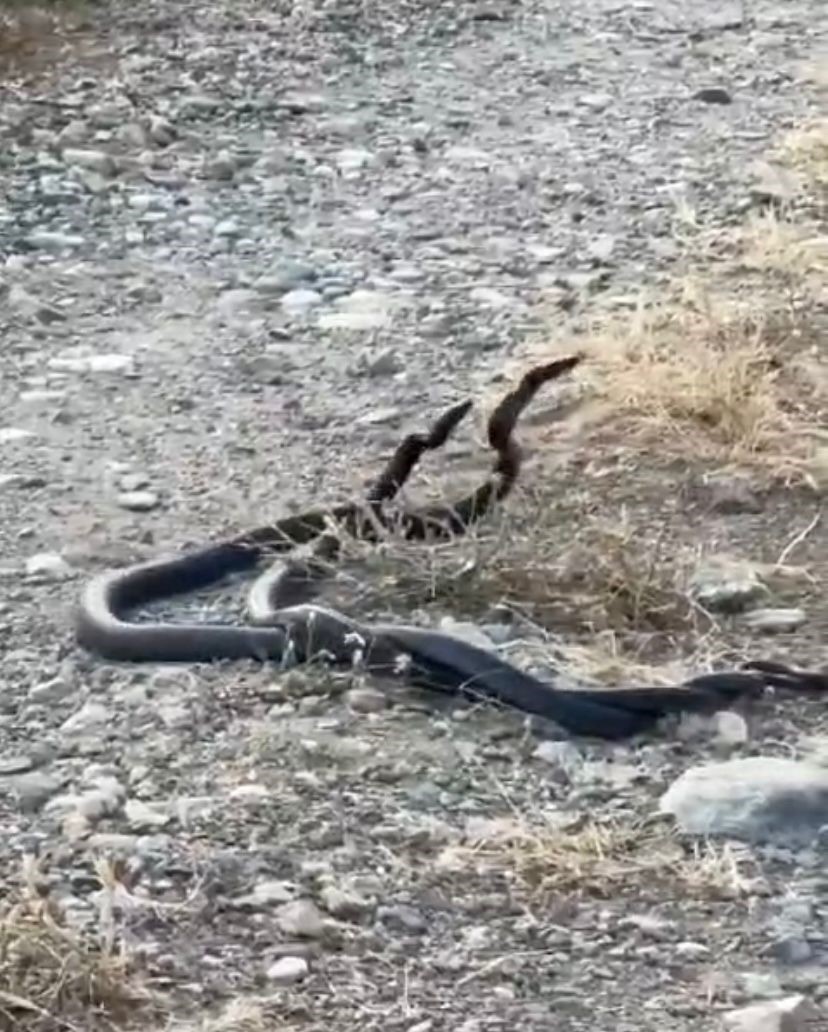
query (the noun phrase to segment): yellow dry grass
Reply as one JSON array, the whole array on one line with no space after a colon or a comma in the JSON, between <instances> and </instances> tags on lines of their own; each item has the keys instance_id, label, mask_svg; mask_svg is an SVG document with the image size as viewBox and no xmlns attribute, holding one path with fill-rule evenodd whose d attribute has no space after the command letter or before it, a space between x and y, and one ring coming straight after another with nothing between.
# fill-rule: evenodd
<instances>
[{"instance_id":1,"label":"yellow dry grass","mask_svg":"<svg viewBox=\"0 0 828 1032\"><path fill-rule=\"evenodd\" d=\"M685 899L733 898L749 890L755 883L743 872L747 862L736 847L702 842L686 849L662 822L602 821L585 818L569 829L556 820L540 821L517 814L492 823L462 844L447 847L437 859L436 869L455 875L471 871L480 876L504 872L514 879L532 899L546 899L566 893L602 898L647 895L656 890L670 897L679 891Z\"/></svg>"},{"instance_id":2,"label":"yellow dry grass","mask_svg":"<svg viewBox=\"0 0 828 1032\"><path fill-rule=\"evenodd\" d=\"M80 1032L126 1027L129 1018L151 1002L151 996L135 978L128 955L118 943L114 901L120 885L116 868L102 860L95 867L102 888L99 898L99 933L94 938L72 926L59 902L51 894L42 861L29 854L23 860L19 895L0 912L0 1024L20 1032L49 1032L53 1029Z\"/></svg>"}]
</instances>

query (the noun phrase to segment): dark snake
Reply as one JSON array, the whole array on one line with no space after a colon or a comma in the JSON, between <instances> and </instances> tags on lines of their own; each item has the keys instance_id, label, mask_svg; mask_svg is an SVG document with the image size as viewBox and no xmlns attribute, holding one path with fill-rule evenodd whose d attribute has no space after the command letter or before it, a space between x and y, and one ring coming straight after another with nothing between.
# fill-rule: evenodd
<instances>
[{"instance_id":1,"label":"dark snake","mask_svg":"<svg viewBox=\"0 0 828 1032\"><path fill-rule=\"evenodd\" d=\"M526 673L493 653L447 633L406 625L359 622L339 612L308 601L338 556L342 534L374 544L393 526L408 541L446 541L464 534L510 494L520 471L522 454L512 435L517 419L542 385L570 371L582 360L579 354L531 368L495 408L488 421L487 437L496 459L489 479L454 505L388 512L387 508L425 452L440 448L472 407L471 400L457 404L440 416L427 433L407 435L368 490L364 501L305 512L173 558L150 561L97 576L86 586L77 612L76 637L81 647L108 660L135 662L199 662L246 658L279 663L307 662L320 654L335 664L359 664L366 673L402 678L412 684L473 699L491 701L551 720L570 733L617 740L643 732L669 713L716 711L741 697L759 695L769 686L805 691L825 691L828 675L766 662L747 663L740 671L707 673L674 687L564 689ZM131 609L179 594L207 588L230 575L254 570L266 558L293 551L300 545L313 545L309 558L288 557L254 580L247 598L247 624L130 623L125 617Z\"/></svg>"}]
</instances>

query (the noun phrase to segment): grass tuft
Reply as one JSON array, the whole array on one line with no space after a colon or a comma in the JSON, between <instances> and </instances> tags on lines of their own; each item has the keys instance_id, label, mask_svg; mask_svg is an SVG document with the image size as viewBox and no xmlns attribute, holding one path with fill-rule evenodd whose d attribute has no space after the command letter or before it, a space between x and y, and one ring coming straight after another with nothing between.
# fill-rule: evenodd
<instances>
[{"instance_id":1,"label":"grass tuft","mask_svg":"<svg viewBox=\"0 0 828 1032\"><path fill-rule=\"evenodd\" d=\"M98 936L93 936L70 923L62 906L51 892L41 862L29 854L23 858L19 899L7 905L0 917L0 1025L4 1021L17 1032L46 1032L51 1029L90 1032L122 1025L151 1002L151 997L137 979L126 951L119 945L113 900L119 881L117 870L103 860L97 870L101 885Z\"/></svg>"}]
</instances>

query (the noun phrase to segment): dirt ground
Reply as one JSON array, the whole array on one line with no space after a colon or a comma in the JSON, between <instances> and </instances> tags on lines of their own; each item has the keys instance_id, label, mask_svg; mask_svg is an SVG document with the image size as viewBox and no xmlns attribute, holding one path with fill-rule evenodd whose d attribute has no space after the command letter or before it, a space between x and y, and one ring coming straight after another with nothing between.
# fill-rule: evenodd
<instances>
[{"instance_id":1,"label":"dirt ground","mask_svg":"<svg viewBox=\"0 0 828 1032\"><path fill-rule=\"evenodd\" d=\"M107 4L9 18L0 44L0 883L8 902L25 900L27 886L61 911L56 929L42 916L7 914L0 932L0 1029L398 1029L407 1032L498 1032L509 1029L621 1032L720 1028L723 1014L745 1003L801 992L817 1004L828 997L828 882L823 849L690 841L651 819L662 792L685 769L708 758L826 754L828 717L820 700L773 696L746 709L747 741L669 726L635 743L613 746L530 732L520 716L362 683L351 676L226 664L186 668L109 666L74 646L70 618L83 582L97 570L168 552L360 491L401 437L465 396L479 401L473 420L423 468L428 491L454 495L485 476L484 410L537 355L585 349L599 359L538 397L520 434L529 454L522 484L504 516L457 548L363 556L345 600L364 614L433 623L453 617L494 636L507 616L515 662L557 664L612 684L647 675L667 680L760 654L825 665L828 527L820 511L826 481L825 275L805 246L825 239L826 171L795 204L796 262L771 218L786 182L768 186L766 159L779 140L823 114L827 19L822 0L518 2L228 2ZM751 282L771 285L787 321L745 365L750 388L709 412L696 388L737 381L704 365L717 320L676 323L687 365L631 364L629 337L615 366L595 325L634 326L636 291L686 293L690 268L715 286L717 305ZM768 606L802 608L802 627L770 637L690 603L686 579L710 555L761 565L770 586ZM211 619L238 612L238 596L228 591L172 607ZM772 400L751 387L769 361L797 373ZM584 383L597 390L601 420L581 418ZM730 233L760 262L727 265ZM824 391L801 387L815 370ZM755 347L754 325L735 320Z\"/></svg>"}]
</instances>

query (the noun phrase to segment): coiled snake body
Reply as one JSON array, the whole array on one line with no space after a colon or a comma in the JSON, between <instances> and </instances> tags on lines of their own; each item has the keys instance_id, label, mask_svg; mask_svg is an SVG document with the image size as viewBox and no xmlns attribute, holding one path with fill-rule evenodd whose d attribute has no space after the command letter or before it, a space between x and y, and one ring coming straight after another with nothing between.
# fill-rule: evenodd
<instances>
[{"instance_id":1,"label":"coiled snake body","mask_svg":"<svg viewBox=\"0 0 828 1032\"><path fill-rule=\"evenodd\" d=\"M365 672L405 677L409 682L435 690L491 700L552 720L571 733L616 740L644 731L667 713L720 708L739 696L760 693L768 683L796 689L826 689L828 677L773 664L756 662L743 671L706 674L677 687L565 690L521 671L493 653L448 634L408 625L359 623L336 611L305 601L338 551L338 536L330 532L331 522L352 537L373 542L391 522L385 506L398 492L425 451L441 447L472 406L468 400L447 410L426 433L405 437L363 501L297 515L177 557L139 564L92 578L83 593L77 614L76 637L81 647L112 661L194 662L245 658L282 662L289 653L300 663L321 652L337 664L352 664L357 652ZM509 494L520 471L521 453L511 434L520 414L543 384L573 369L582 359L578 354L531 369L495 409L488 422L488 440L497 456L490 479L456 504L398 513L393 520L408 540L445 540L463 534ZM130 610L167 597L206 588L231 574L253 570L267 557L313 543L311 558L302 560L290 557L254 581L248 597L247 625L132 623L125 618Z\"/></svg>"}]
</instances>

